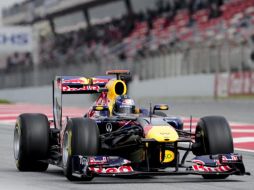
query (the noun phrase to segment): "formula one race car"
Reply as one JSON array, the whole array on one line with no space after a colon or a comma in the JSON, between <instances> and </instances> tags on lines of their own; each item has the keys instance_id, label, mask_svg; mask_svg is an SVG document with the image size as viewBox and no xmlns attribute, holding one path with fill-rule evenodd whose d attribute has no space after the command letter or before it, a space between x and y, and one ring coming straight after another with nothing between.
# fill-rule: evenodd
<instances>
[{"instance_id":1,"label":"formula one race car","mask_svg":"<svg viewBox=\"0 0 254 190\"><path fill-rule=\"evenodd\" d=\"M234 153L233 142L230 127L225 118L220 116L211 116L200 118L194 134L189 130L184 130L182 120L177 117L167 116L163 111L168 109L168 106L163 104L151 106L147 109L136 107L134 102L127 94L127 87L124 79L129 75L129 71L123 70L107 71L108 75L91 78L68 76L57 77L53 82L53 103L54 121L49 121L46 115L25 113L19 116L16 123L14 133L14 155L18 171L46 171L49 164L57 165L62 168L66 177L70 180L90 180L97 176L121 176L186 175L191 174L200 175L207 179L224 179L231 175L241 175L250 174L245 169L241 155ZM98 93L99 96L97 100L84 116L77 118L62 118L62 95L78 93L91 94ZM195 155L193 159L188 158L189 152Z\"/></svg>"}]
</instances>

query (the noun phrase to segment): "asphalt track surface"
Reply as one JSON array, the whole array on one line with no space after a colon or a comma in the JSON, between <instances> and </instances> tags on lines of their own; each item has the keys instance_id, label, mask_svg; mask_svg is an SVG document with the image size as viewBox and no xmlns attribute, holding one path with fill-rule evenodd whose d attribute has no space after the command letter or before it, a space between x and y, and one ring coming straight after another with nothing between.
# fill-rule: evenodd
<instances>
[{"instance_id":1,"label":"asphalt track surface","mask_svg":"<svg viewBox=\"0 0 254 190\"><path fill-rule=\"evenodd\" d=\"M140 189L152 190L157 189L161 190L166 189L193 189L198 190L209 189L213 190L232 189L236 190L241 189L245 189L254 190L254 152L242 152L246 170L253 174L250 176L231 176L225 180L205 180L198 176L167 176L161 177L139 178L134 179L130 178L96 178L90 182L70 182L63 176L61 168L51 166L48 171L43 173L25 172L18 172L16 169L13 157L12 147L13 135L13 124L0 124L0 190L5 189L34 190L41 190L50 189L54 190L73 189L86 189L90 190L97 189L99 190L106 189L114 190L113 189L121 190ZM177 100L178 101L171 102L172 110L168 112L171 114L179 114L187 116L190 114L195 113L194 117L198 117L206 115L224 115L232 121L254 123L254 101L223 101L219 102L209 101L187 101Z\"/></svg>"}]
</instances>

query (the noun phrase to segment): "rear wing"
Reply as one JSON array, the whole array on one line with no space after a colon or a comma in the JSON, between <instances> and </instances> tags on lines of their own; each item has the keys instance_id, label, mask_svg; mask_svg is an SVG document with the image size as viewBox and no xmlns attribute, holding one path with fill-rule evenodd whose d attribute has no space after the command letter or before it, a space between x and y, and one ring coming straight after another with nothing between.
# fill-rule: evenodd
<instances>
[{"instance_id":1,"label":"rear wing","mask_svg":"<svg viewBox=\"0 0 254 190\"><path fill-rule=\"evenodd\" d=\"M131 73L127 70L114 70L110 71L107 71L107 75L116 75L114 76L98 76L89 78L81 76L56 76L52 86L53 88L53 107L54 123L56 128L60 129L62 126L62 95L65 94L93 94L97 93L108 92L108 88L106 88L106 86L109 82L112 79L117 78L115 79L120 79L129 75ZM122 87L122 91L126 91L126 87L125 87L121 85L118 87ZM120 83L122 82L117 82Z\"/></svg>"},{"instance_id":2,"label":"rear wing","mask_svg":"<svg viewBox=\"0 0 254 190\"><path fill-rule=\"evenodd\" d=\"M56 76L55 80L53 82L53 107L54 123L56 127L57 128L61 128L62 124L62 95L65 94L92 94L104 92L108 91L105 87L109 80L110 80L115 77L109 76L101 76L89 78L87 78L80 76Z\"/></svg>"},{"instance_id":3,"label":"rear wing","mask_svg":"<svg viewBox=\"0 0 254 190\"><path fill-rule=\"evenodd\" d=\"M87 78L79 76L63 76L61 77L56 77L58 88L60 88L62 94L87 94L100 93L107 90L105 87L105 86L109 80L113 78L114 77L105 76L89 78Z\"/></svg>"}]
</instances>

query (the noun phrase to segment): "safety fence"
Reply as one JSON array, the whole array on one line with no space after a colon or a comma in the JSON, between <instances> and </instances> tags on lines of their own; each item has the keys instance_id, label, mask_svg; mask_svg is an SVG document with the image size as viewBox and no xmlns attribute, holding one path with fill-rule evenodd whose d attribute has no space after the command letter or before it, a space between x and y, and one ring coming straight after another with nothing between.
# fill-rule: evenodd
<instances>
[{"instance_id":1,"label":"safety fence","mask_svg":"<svg viewBox=\"0 0 254 190\"><path fill-rule=\"evenodd\" d=\"M85 76L104 75L106 70L117 69L129 69L133 76L137 77L141 80L160 78L212 73L227 73L243 71L253 71L254 65L252 58L252 49L246 42L245 44L231 45L228 44L208 46L202 45L189 46L180 49L176 47L166 48L156 52L150 52L138 57L134 60L119 61L119 59L113 59L109 57L103 57L99 59L90 60L85 62L77 56L73 56L72 59L61 57L61 64L54 65L54 61L46 66L36 66L31 69L19 68L8 71L0 71L0 88L5 88L29 86L49 85L56 75L80 75Z\"/></svg>"}]
</instances>

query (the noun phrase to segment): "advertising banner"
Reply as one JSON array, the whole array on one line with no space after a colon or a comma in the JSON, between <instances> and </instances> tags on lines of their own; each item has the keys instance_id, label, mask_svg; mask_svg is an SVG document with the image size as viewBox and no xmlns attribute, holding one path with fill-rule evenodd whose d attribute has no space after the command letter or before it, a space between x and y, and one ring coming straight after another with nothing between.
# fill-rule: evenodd
<instances>
[{"instance_id":1,"label":"advertising banner","mask_svg":"<svg viewBox=\"0 0 254 190\"><path fill-rule=\"evenodd\" d=\"M215 79L215 95L219 97L231 96L238 95L253 95L254 93L254 72L248 71L244 71L246 72L235 72L228 74L230 73L223 73L216 75Z\"/></svg>"},{"instance_id":2,"label":"advertising banner","mask_svg":"<svg viewBox=\"0 0 254 190\"><path fill-rule=\"evenodd\" d=\"M31 27L19 26L12 26L10 27L0 27L0 52L3 53L23 52L31 52L33 49L33 42L32 29Z\"/></svg>"}]
</instances>

